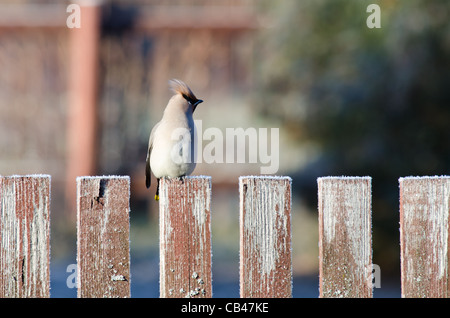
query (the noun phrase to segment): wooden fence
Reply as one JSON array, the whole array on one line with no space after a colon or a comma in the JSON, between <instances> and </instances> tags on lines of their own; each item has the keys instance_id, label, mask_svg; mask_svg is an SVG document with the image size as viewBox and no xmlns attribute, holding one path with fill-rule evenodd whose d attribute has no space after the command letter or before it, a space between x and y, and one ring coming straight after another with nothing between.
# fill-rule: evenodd
<instances>
[{"instance_id":1,"label":"wooden fence","mask_svg":"<svg viewBox=\"0 0 450 318\"><path fill-rule=\"evenodd\" d=\"M319 285L320 297L372 297L373 279L371 224L371 177L325 177L318 180L319 244ZM130 180L128 176L77 177L77 266L78 297L130 297L130 269L129 214ZM240 297L292 297L291 228L291 181L290 177L247 176L239 178L240 203ZM161 179L160 191L160 297L212 297L211 250L211 177L200 176L171 180ZM46 175L0 177L0 297L50 297L50 176ZM448 297L450 292L449 277L449 227L450 177L430 177L400 178L400 224L402 297Z\"/></svg>"}]
</instances>

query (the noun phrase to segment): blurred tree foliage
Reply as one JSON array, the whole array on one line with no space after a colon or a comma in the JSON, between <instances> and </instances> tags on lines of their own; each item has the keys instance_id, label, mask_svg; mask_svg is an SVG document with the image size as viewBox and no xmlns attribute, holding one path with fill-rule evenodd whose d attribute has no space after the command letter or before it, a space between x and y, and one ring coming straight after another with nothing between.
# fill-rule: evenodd
<instances>
[{"instance_id":1,"label":"blurred tree foliage","mask_svg":"<svg viewBox=\"0 0 450 318\"><path fill-rule=\"evenodd\" d=\"M398 177L413 175L442 175L450 173L450 2L433 0L383 1L317 0L264 1L260 8L267 18L268 26L261 34L256 60L258 96L256 102L263 114L280 120L299 144L306 141L316 143L320 149L320 158L294 175L294 189L309 197L312 204L316 204L316 177L328 175L368 175L373 177L373 214L374 234L374 254L380 248L399 260L398 207ZM367 5L377 3L381 9L381 29L369 29L366 24Z\"/></svg>"}]
</instances>

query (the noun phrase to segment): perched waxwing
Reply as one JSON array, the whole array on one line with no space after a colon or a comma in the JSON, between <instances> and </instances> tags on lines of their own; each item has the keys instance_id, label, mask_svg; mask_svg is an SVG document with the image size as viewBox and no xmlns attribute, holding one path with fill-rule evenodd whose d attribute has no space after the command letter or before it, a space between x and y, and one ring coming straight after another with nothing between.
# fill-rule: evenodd
<instances>
[{"instance_id":1,"label":"perched waxwing","mask_svg":"<svg viewBox=\"0 0 450 318\"><path fill-rule=\"evenodd\" d=\"M162 119L154 126L150 134L148 150L146 161L146 187L149 188L151 183L151 171L157 180L157 187L155 200L159 200L159 184L160 178L165 177L173 178L186 176L192 173L196 165L194 158L194 126L193 113L198 105L203 100L197 99L189 87L184 82L174 79L168 82L174 94L169 101L164 111Z\"/></svg>"}]
</instances>

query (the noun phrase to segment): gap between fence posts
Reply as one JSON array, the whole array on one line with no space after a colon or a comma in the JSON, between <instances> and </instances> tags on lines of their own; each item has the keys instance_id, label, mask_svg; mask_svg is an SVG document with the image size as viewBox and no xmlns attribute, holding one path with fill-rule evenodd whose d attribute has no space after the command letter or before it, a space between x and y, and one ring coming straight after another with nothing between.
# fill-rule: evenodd
<instances>
[{"instance_id":1,"label":"gap between fence posts","mask_svg":"<svg viewBox=\"0 0 450 318\"><path fill-rule=\"evenodd\" d=\"M372 250L371 227L371 177L323 177L318 179L319 240L319 289L320 297L373 297L372 277Z\"/></svg>"},{"instance_id":2,"label":"gap between fence posts","mask_svg":"<svg viewBox=\"0 0 450 318\"><path fill-rule=\"evenodd\" d=\"M170 179L162 178L160 182L160 199L159 203L160 213L160 297L169 298L192 297L211 298L212 294L211 249L211 177L207 176L192 176L188 177Z\"/></svg>"},{"instance_id":3,"label":"gap between fence posts","mask_svg":"<svg viewBox=\"0 0 450 318\"><path fill-rule=\"evenodd\" d=\"M256 297L292 297L292 270L291 247L291 177L243 176L239 178L240 202L240 294L241 298Z\"/></svg>"},{"instance_id":4,"label":"gap between fence posts","mask_svg":"<svg viewBox=\"0 0 450 318\"><path fill-rule=\"evenodd\" d=\"M444 176L442 177L408 177L399 179L400 193L400 230L401 252L401 277L402 297L424 298L423 297L442 298L450 296L449 265L449 237L450 177Z\"/></svg>"},{"instance_id":5,"label":"gap between fence posts","mask_svg":"<svg viewBox=\"0 0 450 318\"><path fill-rule=\"evenodd\" d=\"M0 297L28 298L33 297L50 297L50 199L51 177L47 175L27 175L25 176L18 176L0 177L0 207L1 211L0 222Z\"/></svg>"},{"instance_id":6,"label":"gap between fence posts","mask_svg":"<svg viewBox=\"0 0 450 318\"><path fill-rule=\"evenodd\" d=\"M128 176L104 176L100 177L77 177L77 273L78 297L83 298L92 297L99 298L108 297L112 298L121 297L130 297L130 273L129 212L130 180Z\"/></svg>"}]
</instances>

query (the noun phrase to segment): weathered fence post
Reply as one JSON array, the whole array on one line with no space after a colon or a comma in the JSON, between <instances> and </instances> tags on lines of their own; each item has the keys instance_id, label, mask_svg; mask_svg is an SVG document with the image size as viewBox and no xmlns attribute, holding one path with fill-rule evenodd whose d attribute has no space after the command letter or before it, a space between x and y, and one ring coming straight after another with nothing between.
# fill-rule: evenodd
<instances>
[{"instance_id":1,"label":"weathered fence post","mask_svg":"<svg viewBox=\"0 0 450 318\"><path fill-rule=\"evenodd\" d=\"M401 277L402 297L450 297L449 262L450 253L449 246L449 235L450 185L450 176L442 177L411 177L399 179L400 193L400 226L401 248Z\"/></svg>"},{"instance_id":2,"label":"weathered fence post","mask_svg":"<svg viewBox=\"0 0 450 318\"><path fill-rule=\"evenodd\" d=\"M256 297L292 297L292 271L291 248L291 177L249 176L239 177L240 201L240 294L241 298Z\"/></svg>"},{"instance_id":3,"label":"weathered fence post","mask_svg":"<svg viewBox=\"0 0 450 318\"><path fill-rule=\"evenodd\" d=\"M29 175L21 176L0 177L0 200L1 204L0 231L0 297L50 297L50 186L51 177L47 175Z\"/></svg>"},{"instance_id":4,"label":"weathered fence post","mask_svg":"<svg viewBox=\"0 0 450 318\"><path fill-rule=\"evenodd\" d=\"M161 178L160 184L160 297L174 298L187 297L212 297L211 247L211 210L210 206L211 194L211 178L207 176L193 176L177 179L169 179Z\"/></svg>"},{"instance_id":5,"label":"weathered fence post","mask_svg":"<svg viewBox=\"0 0 450 318\"><path fill-rule=\"evenodd\" d=\"M371 231L371 177L324 177L318 179L319 238L319 260L320 284L319 289L320 297L372 297L372 254Z\"/></svg>"},{"instance_id":6,"label":"weathered fence post","mask_svg":"<svg viewBox=\"0 0 450 318\"><path fill-rule=\"evenodd\" d=\"M78 297L112 297L130 297L130 264L129 229L129 212L130 180L128 176L110 176L106 177L77 177L77 273Z\"/></svg>"}]
</instances>

